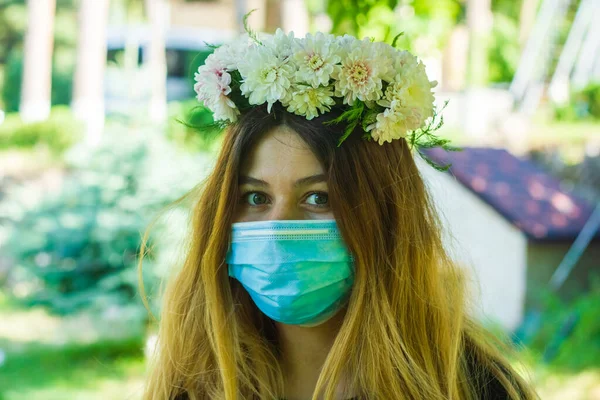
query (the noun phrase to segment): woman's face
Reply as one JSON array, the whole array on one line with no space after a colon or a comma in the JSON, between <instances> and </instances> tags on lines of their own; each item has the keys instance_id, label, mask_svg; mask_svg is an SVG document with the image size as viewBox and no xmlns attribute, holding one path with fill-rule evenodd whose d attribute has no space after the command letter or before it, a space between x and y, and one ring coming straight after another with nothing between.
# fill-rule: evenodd
<instances>
[{"instance_id":1,"label":"woman's face","mask_svg":"<svg viewBox=\"0 0 600 400\"><path fill-rule=\"evenodd\" d=\"M328 198L328 190L323 168L311 150L294 131L287 127L280 126L263 135L242 162L239 181L240 195L235 222L280 220L334 219Z\"/></svg>"}]
</instances>

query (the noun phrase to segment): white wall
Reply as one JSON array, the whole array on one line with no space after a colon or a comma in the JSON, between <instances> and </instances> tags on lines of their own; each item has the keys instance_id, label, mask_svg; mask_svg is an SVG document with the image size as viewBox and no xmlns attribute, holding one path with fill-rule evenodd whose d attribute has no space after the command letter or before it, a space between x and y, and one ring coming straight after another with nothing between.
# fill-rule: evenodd
<instances>
[{"instance_id":1,"label":"white wall","mask_svg":"<svg viewBox=\"0 0 600 400\"><path fill-rule=\"evenodd\" d=\"M526 286L526 258L527 240L523 233L509 223L489 205L483 201L448 174L439 172L430 167L423 162L419 162L419 166L446 228L445 239L449 251L453 258L461 264L472 270L472 295L474 315L499 323L506 329L511 331L517 328L523 316Z\"/></svg>"}]
</instances>

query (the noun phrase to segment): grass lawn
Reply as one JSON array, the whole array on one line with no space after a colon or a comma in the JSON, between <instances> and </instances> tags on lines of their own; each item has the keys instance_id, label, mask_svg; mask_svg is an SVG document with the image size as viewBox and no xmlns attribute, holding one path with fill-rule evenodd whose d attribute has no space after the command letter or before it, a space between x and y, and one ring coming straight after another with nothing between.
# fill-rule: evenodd
<instances>
[{"instance_id":1,"label":"grass lawn","mask_svg":"<svg viewBox=\"0 0 600 400\"><path fill-rule=\"evenodd\" d=\"M140 399L145 370L144 349L144 338L135 336L119 340L101 340L90 342L82 339L89 338L89 327L81 326L78 332L73 332L72 321L67 325L59 318L47 314L41 309L24 310L9 304L0 291L0 396L0 400L111 400Z\"/></svg>"},{"instance_id":2,"label":"grass lawn","mask_svg":"<svg viewBox=\"0 0 600 400\"><path fill-rule=\"evenodd\" d=\"M4 364L0 368L0 400L53 400L84 399L88 400L131 399L140 399L145 365L140 339L120 342L100 342L89 345L78 345L56 346L35 343L19 344L0 341L0 347L6 351Z\"/></svg>"}]
</instances>

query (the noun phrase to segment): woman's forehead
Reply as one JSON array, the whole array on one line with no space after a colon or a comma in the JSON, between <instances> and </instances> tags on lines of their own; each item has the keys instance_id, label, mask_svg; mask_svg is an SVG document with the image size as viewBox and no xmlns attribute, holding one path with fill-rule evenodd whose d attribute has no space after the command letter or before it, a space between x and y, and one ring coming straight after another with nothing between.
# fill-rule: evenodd
<instances>
[{"instance_id":1,"label":"woman's forehead","mask_svg":"<svg viewBox=\"0 0 600 400\"><path fill-rule=\"evenodd\" d=\"M280 126L273 129L265 134L257 141L244 158L241 168L240 175L250 176L261 179L272 178L282 175L291 179L323 173L323 169L319 161L307 144L301 138L296 132L289 128L284 126Z\"/></svg>"}]
</instances>

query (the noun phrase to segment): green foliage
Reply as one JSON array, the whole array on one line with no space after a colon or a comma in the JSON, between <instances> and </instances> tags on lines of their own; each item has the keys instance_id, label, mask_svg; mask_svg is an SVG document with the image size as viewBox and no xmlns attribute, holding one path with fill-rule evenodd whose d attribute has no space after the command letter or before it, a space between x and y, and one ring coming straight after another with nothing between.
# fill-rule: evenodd
<instances>
[{"instance_id":1,"label":"green foliage","mask_svg":"<svg viewBox=\"0 0 600 400\"><path fill-rule=\"evenodd\" d=\"M405 35L398 42L398 46L411 51L415 51L415 44L417 39L423 39L422 43L428 42L428 48L420 48L415 52L422 54L439 49L445 42L449 31L461 17L463 8L459 0L425 0L403 1L392 0L382 1L368 1L348 0L346 1L328 1L326 10L333 23L332 33L339 35L350 34L359 38L371 37L378 41L384 41L390 43L397 34L404 31Z\"/></svg>"},{"instance_id":2,"label":"green foliage","mask_svg":"<svg viewBox=\"0 0 600 400\"><path fill-rule=\"evenodd\" d=\"M442 108L434 111L433 117L426 121L425 125L421 128L407 133L406 139L411 149L415 150L421 157L425 161L434 168L440 171L445 171L449 169L451 165L438 165L421 150L439 147L447 151L460 151L460 149L451 145L449 139L441 138L434 133L443 126L444 122L441 114L449 102L446 102ZM367 108L367 104L357 99L353 105L336 118L323 123L326 125L339 124L345 124L344 132L338 142L338 147L355 131L356 127L360 125L364 132L363 139L372 140L371 134L367 130L368 126L376 122L376 116L380 113L384 111L384 107L370 104Z\"/></svg>"},{"instance_id":3,"label":"green foliage","mask_svg":"<svg viewBox=\"0 0 600 400\"><path fill-rule=\"evenodd\" d=\"M6 63L10 54L12 53L13 49L20 45L23 41L25 29L27 24L27 11L25 5L25 0L0 0L0 64Z\"/></svg>"},{"instance_id":4,"label":"green foliage","mask_svg":"<svg viewBox=\"0 0 600 400\"><path fill-rule=\"evenodd\" d=\"M332 33L340 35L346 33L354 35L360 38L368 36L373 37L377 40L388 41L398 33L391 31L395 21L394 10L398 3L398 0L374 1L364 1L348 0L346 1L327 1L327 12L333 21Z\"/></svg>"},{"instance_id":5,"label":"green foliage","mask_svg":"<svg viewBox=\"0 0 600 400\"><path fill-rule=\"evenodd\" d=\"M9 112L18 110L20 97L23 56L23 46L25 33L27 25L27 8L24 0L0 0L0 64L5 64L5 70L4 78L0 85L0 107ZM71 99L77 29L76 5L74 0L57 0L54 28L54 34L51 101L53 105L69 104Z\"/></svg>"},{"instance_id":6,"label":"green foliage","mask_svg":"<svg viewBox=\"0 0 600 400\"><path fill-rule=\"evenodd\" d=\"M257 10L255 9L252 10L243 16L243 25L245 30L248 34L248 35L253 41L259 45L262 45L262 43L259 39L257 33L250 28L248 23L248 19L251 14Z\"/></svg>"},{"instance_id":7,"label":"green foliage","mask_svg":"<svg viewBox=\"0 0 600 400\"><path fill-rule=\"evenodd\" d=\"M190 97L195 95L193 89L195 82L194 78L197 71L200 66L204 64L207 57L214 51L214 47L210 47L206 50L203 50L199 52L195 51L186 52L185 55L186 59L185 59L184 63L186 67L185 75L189 81L190 93Z\"/></svg>"},{"instance_id":8,"label":"green foliage","mask_svg":"<svg viewBox=\"0 0 600 400\"><path fill-rule=\"evenodd\" d=\"M591 84L579 91L572 92L570 101L567 105L561 106L557 106L554 111L555 113L555 118L560 121L579 121L583 120L594 121L600 121L600 82L596 82Z\"/></svg>"},{"instance_id":9,"label":"green foliage","mask_svg":"<svg viewBox=\"0 0 600 400\"><path fill-rule=\"evenodd\" d=\"M498 13L512 20L517 21L519 20L521 10L522 2L524 1L504 0L492 0L491 3L492 9L494 13Z\"/></svg>"},{"instance_id":10,"label":"green foliage","mask_svg":"<svg viewBox=\"0 0 600 400\"><path fill-rule=\"evenodd\" d=\"M352 106L347 110L343 112L340 116L334 119L328 121L324 123L325 125L340 124L346 124L344 131L344 133L338 142L338 148L343 143L356 128L363 118L363 114L365 111L365 103L357 99Z\"/></svg>"},{"instance_id":11,"label":"green foliage","mask_svg":"<svg viewBox=\"0 0 600 400\"><path fill-rule=\"evenodd\" d=\"M167 138L173 142L178 146L193 151L211 151L216 146L221 135L222 129L213 119L211 111L202 106L195 98L184 102L173 102L169 104L169 113L170 117L167 129Z\"/></svg>"},{"instance_id":12,"label":"green foliage","mask_svg":"<svg viewBox=\"0 0 600 400\"><path fill-rule=\"evenodd\" d=\"M46 146L56 154L61 153L79 141L83 135L83 128L82 124L76 121L69 108L64 106L57 106L52 109L50 116L47 120L40 122L26 124L22 122L18 113L7 114L4 123L0 125L0 149L13 148L32 148L41 145Z\"/></svg>"},{"instance_id":13,"label":"green foliage","mask_svg":"<svg viewBox=\"0 0 600 400\"><path fill-rule=\"evenodd\" d=\"M488 48L489 76L489 82L504 83L511 82L513 78L520 60L521 52L520 45L518 41L519 33L518 21L512 19L500 13L494 14L494 24L490 44Z\"/></svg>"},{"instance_id":14,"label":"green foliage","mask_svg":"<svg viewBox=\"0 0 600 400\"><path fill-rule=\"evenodd\" d=\"M532 349L540 354L547 353L550 349L549 344L557 344L556 354L549 360L552 366L558 369L565 369L577 371L592 367L597 367L600 359L600 279L595 278L592 283L590 291L581 295L571 303L566 303L551 294L545 294L544 299L544 310L541 328L531 345ZM560 331L571 317L578 319L572 331L566 338L556 341L561 336Z\"/></svg>"},{"instance_id":15,"label":"green foliage","mask_svg":"<svg viewBox=\"0 0 600 400\"><path fill-rule=\"evenodd\" d=\"M68 152L67 162L71 171L60 190L32 205L27 193L15 193L6 204L0 215L12 222L3 236L9 238L6 247L15 264L10 273L16 287L26 287L27 295L21 300L29 305L42 304L55 313L66 314L87 308L100 311L116 307L130 310L133 315L144 318L146 314L137 294L138 280L136 266L141 234L158 209L173 201L196 183L205 163L199 157L182 154L154 132L134 132L117 129L96 149L88 149L82 145ZM167 271L156 267L156 259L151 258L145 270L144 282L147 287L155 287L158 279ZM175 233L157 241L153 235L151 244L168 243Z\"/></svg>"},{"instance_id":16,"label":"green foliage","mask_svg":"<svg viewBox=\"0 0 600 400\"><path fill-rule=\"evenodd\" d=\"M16 112L19 108L21 88L21 81L23 62L22 52L17 52L15 51L8 56L5 66L4 78L1 93L1 100L4 105L5 112Z\"/></svg>"},{"instance_id":17,"label":"green foliage","mask_svg":"<svg viewBox=\"0 0 600 400\"><path fill-rule=\"evenodd\" d=\"M6 351L6 359L0 370L0 399L21 399L36 400L59 399L104 399L127 398L123 391L131 391L131 384L125 383L134 380L142 381L146 365L143 352L144 344L144 337L133 337L122 341L99 341L92 344L78 344L72 343L62 346L41 344L5 343L0 340L0 347ZM107 385L108 380L111 384Z\"/></svg>"},{"instance_id":18,"label":"green foliage","mask_svg":"<svg viewBox=\"0 0 600 400\"><path fill-rule=\"evenodd\" d=\"M423 128L413 132L408 136L408 141L410 146L417 151L417 152L425 162L438 171L446 171L452 166L449 164L443 165L439 165L424 154L423 149L441 148L447 151L461 151L461 149L451 145L451 140L437 136L435 132L443 126L444 122L443 117L441 114L448 104L448 100L440 110L434 110L434 115Z\"/></svg>"},{"instance_id":19,"label":"green foliage","mask_svg":"<svg viewBox=\"0 0 600 400\"><path fill-rule=\"evenodd\" d=\"M71 58L67 55L63 57L58 57L59 54L64 55L64 53L55 53L52 70L52 78L51 101L53 105L69 105L72 97L72 92L74 68ZM19 110L19 105L21 96L21 92L23 61L23 55L21 51L13 51L8 58L1 95L6 112L14 112Z\"/></svg>"}]
</instances>

